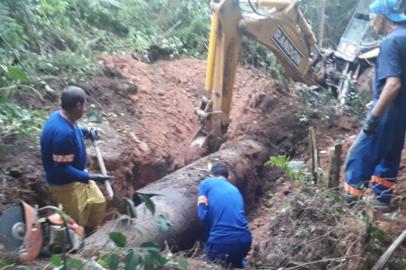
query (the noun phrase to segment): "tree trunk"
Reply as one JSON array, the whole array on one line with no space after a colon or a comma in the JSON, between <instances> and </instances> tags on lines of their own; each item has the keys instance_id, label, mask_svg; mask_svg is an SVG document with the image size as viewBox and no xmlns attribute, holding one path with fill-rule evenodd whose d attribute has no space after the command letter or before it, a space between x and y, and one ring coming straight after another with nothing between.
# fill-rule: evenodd
<instances>
[{"instance_id":1,"label":"tree trunk","mask_svg":"<svg viewBox=\"0 0 406 270\"><path fill-rule=\"evenodd\" d=\"M151 215L144 203L136 207L137 217L133 219L123 217L108 222L95 233L85 240L85 250L92 250L96 248L112 248L112 242L105 246L108 233L114 231L122 232L126 237L129 246L137 246L145 242L154 241L160 244L167 240L170 245L176 243L179 248L188 248L185 243L193 244L201 234L197 214L196 205L199 182L208 174L208 163L219 161L227 163L231 169L230 181L236 185L243 194L254 194L257 187L256 178L256 168L262 166L268 157L269 149L257 142L250 140L235 143L235 144L201 159L143 188L137 191L143 194L155 194L151 198L156 208L155 215ZM164 215L172 224L167 231L161 232L158 224Z\"/></svg>"}]
</instances>

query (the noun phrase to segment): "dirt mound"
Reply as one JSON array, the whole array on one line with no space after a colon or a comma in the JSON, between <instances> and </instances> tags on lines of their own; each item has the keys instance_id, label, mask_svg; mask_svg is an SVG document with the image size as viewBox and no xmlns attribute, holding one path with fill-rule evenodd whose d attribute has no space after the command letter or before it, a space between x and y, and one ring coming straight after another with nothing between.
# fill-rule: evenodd
<instances>
[{"instance_id":1,"label":"dirt mound","mask_svg":"<svg viewBox=\"0 0 406 270\"><path fill-rule=\"evenodd\" d=\"M201 152L190 155L189 145L199 127L197 117L194 111L204 93L203 86L205 76L206 62L192 59L181 59L173 61L160 61L152 65L146 64L135 59L130 56L109 56L103 58L105 69L89 83L83 85L88 91L94 102L95 109L103 110L105 122L117 132L116 136L107 135L102 146L106 154L107 166L116 178L114 186L128 195L136 189L145 185L192 161L200 156ZM245 132L250 123L255 123L259 113L257 108L250 106L250 99L274 83L259 71L241 68L238 70L233 107L231 114L232 120L230 130L233 138Z\"/></svg>"},{"instance_id":2,"label":"dirt mound","mask_svg":"<svg viewBox=\"0 0 406 270\"><path fill-rule=\"evenodd\" d=\"M40 159L40 151L39 146L30 140L25 139L23 140L14 140L12 145L3 146L0 151L0 213L9 206L16 204L23 200L33 205L37 204L42 205L48 203L48 192L47 188L42 182L42 167Z\"/></svg>"}]
</instances>

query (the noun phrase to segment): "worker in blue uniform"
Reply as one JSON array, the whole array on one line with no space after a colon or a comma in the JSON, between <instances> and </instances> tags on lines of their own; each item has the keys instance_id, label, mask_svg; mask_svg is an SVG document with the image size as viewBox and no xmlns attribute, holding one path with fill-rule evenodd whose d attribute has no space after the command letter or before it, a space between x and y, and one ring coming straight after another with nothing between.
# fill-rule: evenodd
<instances>
[{"instance_id":1,"label":"worker in blue uniform","mask_svg":"<svg viewBox=\"0 0 406 270\"><path fill-rule=\"evenodd\" d=\"M250 249L252 238L251 234L249 230L246 215L244 211L244 204L243 199L238 189L228 181L229 173L228 167L222 163L215 163L211 169L211 175L202 181L199 186L198 207L198 217L202 224L208 232L208 240L204 248L204 251L210 261L218 262L228 266L243 268L245 264L244 259Z\"/></svg>"},{"instance_id":2,"label":"worker in blue uniform","mask_svg":"<svg viewBox=\"0 0 406 270\"><path fill-rule=\"evenodd\" d=\"M90 174L86 171L87 163L87 156L84 138L96 139L97 133L94 129L84 128L79 128L77 122L84 114L86 106L86 94L80 87L69 86L63 90L61 98L61 110L51 114L43 128L40 140L42 161L45 172L45 179L49 186L53 200L57 203L62 205L64 212L69 215L77 222L88 230L91 230L101 223L104 217L106 205L106 201L100 189L94 181L104 182L112 177L98 174Z\"/></svg>"},{"instance_id":3,"label":"worker in blue uniform","mask_svg":"<svg viewBox=\"0 0 406 270\"><path fill-rule=\"evenodd\" d=\"M406 16L400 9L398 1L394 0L375 0L370 7L372 27L377 34L385 36L380 45L380 52L376 60L372 107L369 112L361 132L349 152L345 166L345 189L347 193L347 200L351 203L357 200L363 196L370 183L374 196L374 206L385 211L389 211L391 198L399 168L405 136L406 124Z\"/></svg>"}]
</instances>

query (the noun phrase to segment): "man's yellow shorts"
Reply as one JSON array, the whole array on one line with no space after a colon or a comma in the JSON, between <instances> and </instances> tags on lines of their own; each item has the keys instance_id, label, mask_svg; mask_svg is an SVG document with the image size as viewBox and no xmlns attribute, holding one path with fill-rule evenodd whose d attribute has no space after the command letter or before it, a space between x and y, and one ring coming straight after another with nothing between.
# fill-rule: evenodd
<instances>
[{"instance_id":1,"label":"man's yellow shorts","mask_svg":"<svg viewBox=\"0 0 406 270\"><path fill-rule=\"evenodd\" d=\"M74 182L66 185L60 186L53 185L49 186L54 201L59 204L62 204L64 212L73 218L79 225L89 227L94 227L101 224L106 212L106 200L98 186L93 180L89 180L89 184L86 184L78 182Z\"/></svg>"}]
</instances>

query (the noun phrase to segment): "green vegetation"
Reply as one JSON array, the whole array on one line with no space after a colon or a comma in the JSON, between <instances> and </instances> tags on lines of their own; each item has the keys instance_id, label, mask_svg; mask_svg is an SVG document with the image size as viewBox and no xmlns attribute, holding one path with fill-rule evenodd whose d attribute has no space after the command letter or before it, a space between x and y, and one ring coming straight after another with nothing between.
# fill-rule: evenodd
<instances>
[{"instance_id":1,"label":"green vegetation","mask_svg":"<svg viewBox=\"0 0 406 270\"><path fill-rule=\"evenodd\" d=\"M133 247L128 244L126 236L120 232L113 231L108 233L107 238L114 243L116 249L110 250L105 250L102 248L93 252L95 254L87 255L85 259L81 256L72 256L68 253L61 255L55 255L51 257L50 264L56 269L70 270L83 269L99 269L102 267L109 270L126 269L130 270L135 269L143 269L147 270L158 269L165 265L169 265L175 269L187 269L187 264L186 259L182 256L173 256L169 250L162 252L159 245L153 242L147 242L138 247ZM141 203L144 203L148 211L155 216L155 203L147 196L136 193ZM134 219L137 215L135 211L135 207L132 202L128 206L132 208L129 216L123 216L130 225L134 226L134 230L140 234L143 233L137 229L137 220ZM163 215L159 215L157 219L157 225L160 231L167 231L172 224L168 218ZM91 259L87 259L90 255Z\"/></svg>"},{"instance_id":2,"label":"green vegetation","mask_svg":"<svg viewBox=\"0 0 406 270\"><path fill-rule=\"evenodd\" d=\"M10 259L4 258L0 258L0 269L12 269L16 266ZM1 252L0 254L1 256Z\"/></svg>"},{"instance_id":3,"label":"green vegetation","mask_svg":"<svg viewBox=\"0 0 406 270\"><path fill-rule=\"evenodd\" d=\"M303 0L300 2L300 6L306 18L311 25L313 30L319 39L321 35L320 33L321 13L323 4L325 1L325 15L323 47L331 47L335 48L339 41L346 27L348 22L352 15L358 2L353 0Z\"/></svg>"},{"instance_id":4,"label":"green vegetation","mask_svg":"<svg viewBox=\"0 0 406 270\"><path fill-rule=\"evenodd\" d=\"M16 124L27 119L27 114L34 113L29 118L36 119L35 107L23 113L24 117L9 114L9 109L3 104L8 104L16 111L22 110L14 96L15 91L34 91L41 96L68 83L73 84L91 77L98 68L97 56L107 54L135 52L147 60L154 57L152 48L157 48L171 58L180 54L204 59L206 53L210 11L207 0L181 0L177 1L165 0L27 0L0 0L0 117L2 122L0 134L26 134L25 124ZM336 44L344 29L345 23L350 16L355 3L349 0L341 1L327 1L325 32L326 44ZM284 76L283 70L270 51L245 38L242 45L241 63L252 65L268 72L274 77L280 79ZM301 8L317 33L319 28L321 0L313 1L300 1ZM4 138L0 136L0 145Z\"/></svg>"},{"instance_id":5,"label":"green vegetation","mask_svg":"<svg viewBox=\"0 0 406 270\"><path fill-rule=\"evenodd\" d=\"M0 127L1 125L0 134L1 141L7 144L7 138L14 135L15 131L19 131L19 134L27 136L31 134L36 134L40 130L42 126L43 120L46 114L40 110L35 110L25 109L13 103L8 102L0 98Z\"/></svg>"},{"instance_id":6,"label":"green vegetation","mask_svg":"<svg viewBox=\"0 0 406 270\"><path fill-rule=\"evenodd\" d=\"M132 248L127 245L126 237L120 232L111 232L109 235L109 240L114 242L116 248L114 251L110 252L101 251L101 255L94 259L85 261L81 259L71 257L64 260L59 256L53 256L50 261L55 268L67 270L82 269L88 267L95 269L101 269L95 266L102 267L109 270L126 269L138 269L138 267L142 267L142 269L149 270L156 269L168 264L179 266L177 269L187 269L180 267L182 265L183 261L181 260L177 261L166 256L161 253L159 245L149 242L144 244L139 247L134 247Z\"/></svg>"},{"instance_id":7,"label":"green vegetation","mask_svg":"<svg viewBox=\"0 0 406 270\"><path fill-rule=\"evenodd\" d=\"M298 114L298 118L300 123L307 126L312 119L320 119L326 127L331 127L335 122L339 116L346 115L353 117L356 116L358 120L362 121L365 117L367 104L370 100L369 95L365 92L359 92L356 90L348 95L347 102L345 105L340 104L339 100L335 98L331 92L321 91L315 91L304 85L298 85L297 89L295 89L295 94L301 105Z\"/></svg>"},{"instance_id":8,"label":"green vegetation","mask_svg":"<svg viewBox=\"0 0 406 270\"><path fill-rule=\"evenodd\" d=\"M308 179L308 174L307 174L304 162L296 160L292 160L290 157L283 155L279 155L277 156L271 156L265 164L267 166L273 166L278 168L282 170L290 179L304 181Z\"/></svg>"},{"instance_id":9,"label":"green vegetation","mask_svg":"<svg viewBox=\"0 0 406 270\"><path fill-rule=\"evenodd\" d=\"M100 55L129 52L136 52L146 59L150 57L150 48L156 47L161 49L171 58L179 54L200 57L205 55L209 22L209 9L206 0L182 0L178 1L160 0L145 1L140 0L0 0L0 144L4 143L5 136L11 134L27 134L40 125L38 109L24 110L14 98L16 91L35 91L41 97L46 93L65 84L73 84L91 77L98 68L96 57ZM27 126L33 119L36 124L32 126Z\"/></svg>"}]
</instances>

